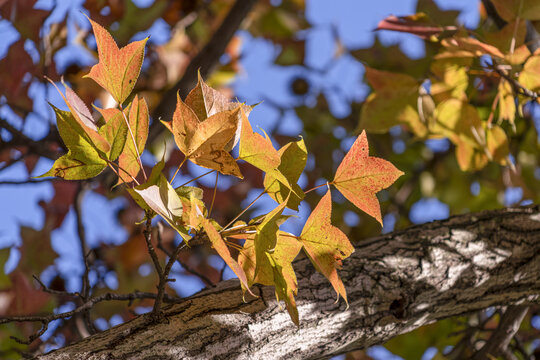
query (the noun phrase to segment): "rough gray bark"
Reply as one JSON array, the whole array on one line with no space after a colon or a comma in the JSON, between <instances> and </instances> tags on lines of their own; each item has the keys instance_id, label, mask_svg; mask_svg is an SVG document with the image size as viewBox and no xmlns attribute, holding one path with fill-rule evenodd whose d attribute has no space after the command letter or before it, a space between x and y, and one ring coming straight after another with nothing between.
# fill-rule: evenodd
<instances>
[{"instance_id":1,"label":"rough gray bark","mask_svg":"<svg viewBox=\"0 0 540 360\"><path fill-rule=\"evenodd\" d=\"M301 325L297 329L275 301L273 289L269 287L254 288L260 297L243 300L238 281L226 281L215 289L202 292L168 308L163 323L151 323L143 316L39 358L44 359L278 359L321 358L381 343L395 336L444 318L468 313L492 306L535 303L540 296L540 206L526 208L514 208L457 216L448 220L412 227L407 230L361 241L353 255L345 261L340 274L348 290L349 308L343 301L335 302L336 295L327 281L314 271L308 260L303 259L295 263L299 280L298 306Z\"/></svg>"}]
</instances>

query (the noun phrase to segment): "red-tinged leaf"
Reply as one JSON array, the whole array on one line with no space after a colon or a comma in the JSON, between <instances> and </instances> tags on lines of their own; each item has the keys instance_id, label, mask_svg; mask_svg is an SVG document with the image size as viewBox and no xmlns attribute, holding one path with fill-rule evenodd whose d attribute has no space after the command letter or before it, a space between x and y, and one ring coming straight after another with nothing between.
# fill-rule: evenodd
<instances>
[{"instance_id":1,"label":"red-tinged leaf","mask_svg":"<svg viewBox=\"0 0 540 360\"><path fill-rule=\"evenodd\" d=\"M64 83L66 91L66 95L63 94L53 81L49 79L49 80L57 90L64 100L70 110L73 117L79 125L80 129L77 129L77 132L84 133L86 137L96 150L106 154L110 152L110 146L106 139L98 133L98 129L88 109L84 103L69 86Z\"/></svg>"},{"instance_id":2,"label":"red-tinged leaf","mask_svg":"<svg viewBox=\"0 0 540 360\"><path fill-rule=\"evenodd\" d=\"M457 31L457 27L453 26L440 26L426 22L425 15L423 14L418 14L411 16L399 17L392 15L389 16L378 23L376 30L386 30L410 33L418 36L424 39L429 39L433 36L437 36L445 32L453 32Z\"/></svg>"},{"instance_id":3,"label":"red-tinged leaf","mask_svg":"<svg viewBox=\"0 0 540 360\"><path fill-rule=\"evenodd\" d=\"M123 150L118 159L119 167L124 170L118 170L120 177L119 182L124 182L128 183L132 181L132 178L136 178L140 170L140 165L138 159L139 156L143 153L148 135L149 127L149 115L148 106L144 98L140 98L136 95L131 104L128 117L129 125L134 138L135 138L135 145L128 129L126 137L126 142ZM127 171L128 175L123 171Z\"/></svg>"},{"instance_id":4,"label":"red-tinged leaf","mask_svg":"<svg viewBox=\"0 0 540 360\"><path fill-rule=\"evenodd\" d=\"M259 262L259 269L255 276L256 254L253 235L247 238L238 259L238 262L245 272L250 285L256 283L275 286L277 300L285 300L287 308L292 320L298 325L298 314L294 297L297 293L297 281L292 263L302 248L302 244L298 241L294 235L281 231L277 232L277 241L273 253L268 255Z\"/></svg>"},{"instance_id":5,"label":"red-tinged leaf","mask_svg":"<svg viewBox=\"0 0 540 360\"><path fill-rule=\"evenodd\" d=\"M107 109L97 109L102 115L106 123L97 132L104 137L110 145L111 149L107 155L110 161L116 160L122 152L126 143L128 132L127 124L124 119L124 116L120 110L115 108Z\"/></svg>"},{"instance_id":6,"label":"red-tinged leaf","mask_svg":"<svg viewBox=\"0 0 540 360\"><path fill-rule=\"evenodd\" d=\"M504 54L496 47L482 42L478 40L471 37L460 37L456 36L442 41L442 45L449 49L450 51L463 52L467 52L471 53L474 57L479 57L483 55L490 55L499 58L504 58Z\"/></svg>"},{"instance_id":7,"label":"red-tinged leaf","mask_svg":"<svg viewBox=\"0 0 540 360\"><path fill-rule=\"evenodd\" d=\"M336 270L341 267L342 260L348 257L354 252L354 248L345 234L338 228L331 224L331 209L332 203L330 190L328 190L311 214L305 224L299 239L306 253L316 269L324 275L330 282L339 296L340 294L347 302L347 297L345 288Z\"/></svg>"},{"instance_id":8,"label":"red-tinged leaf","mask_svg":"<svg viewBox=\"0 0 540 360\"><path fill-rule=\"evenodd\" d=\"M145 46L148 39L133 42L124 47L119 49L115 41L107 30L95 22L90 19L96 40L99 59L99 63L93 66L90 72L86 77L90 77L111 94L116 101L121 105L131 93L139 76L144 57Z\"/></svg>"},{"instance_id":9,"label":"red-tinged leaf","mask_svg":"<svg viewBox=\"0 0 540 360\"><path fill-rule=\"evenodd\" d=\"M284 199L286 200L265 216L261 224L257 226L257 231L254 240L256 258L255 256L256 261L255 276L256 276L261 264L266 257L266 253L272 253L274 252L277 240L277 234L279 230L279 226L278 222L281 218L282 213L286 205L288 198Z\"/></svg>"},{"instance_id":10,"label":"red-tinged leaf","mask_svg":"<svg viewBox=\"0 0 540 360\"><path fill-rule=\"evenodd\" d=\"M208 237L213 247L219 255L231 269L238 277L241 283L246 290L251 294L255 296L250 290L246 275L244 271L240 266L237 261L233 259L227 246L225 242L219 233L212 224L209 219L205 218L202 221L202 226Z\"/></svg>"},{"instance_id":11,"label":"red-tinged leaf","mask_svg":"<svg viewBox=\"0 0 540 360\"><path fill-rule=\"evenodd\" d=\"M32 102L28 96L28 90L30 83L24 81L25 75L34 71L34 65L32 59L24 48L24 40L21 39L10 46L7 54L4 58L0 60L0 87L2 90L2 95L5 96L9 103L30 111L32 110Z\"/></svg>"},{"instance_id":12,"label":"red-tinged leaf","mask_svg":"<svg viewBox=\"0 0 540 360\"><path fill-rule=\"evenodd\" d=\"M376 196L377 192L388 187L396 181L403 173L388 161L375 157L369 156L369 148L366 133L362 132L343 159L336 172L335 178L332 183L345 197L360 209L376 219L382 224L382 220L379 202Z\"/></svg>"},{"instance_id":13,"label":"red-tinged leaf","mask_svg":"<svg viewBox=\"0 0 540 360\"><path fill-rule=\"evenodd\" d=\"M4 292L4 297L10 300L9 305L5 309L0 308L0 315L1 316L12 316L33 314L44 311L44 307L54 299L50 295L33 286L31 282L25 274L16 269L13 273L9 274L10 279L13 286ZM3 309L4 313L1 312Z\"/></svg>"},{"instance_id":14,"label":"red-tinged leaf","mask_svg":"<svg viewBox=\"0 0 540 360\"><path fill-rule=\"evenodd\" d=\"M288 181L295 188L294 193L291 193L289 186L284 184L267 173L264 179L264 187L269 195L277 202L282 203L288 197L287 207L292 209L297 210L300 203L304 199L304 194L302 190L297 184L297 182L304 169L307 159L307 151L303 138L298 141L289 143L282 147L278 152L281 158L278 170Z\"/></svg>"},{"instance_id":15,"label":"red-tinged leaf","mask_svg":"<svg viewBox=\"0 0 540 360\"><path fill-rule=\"evenodd\" d=\"M50 13L49 11L33 8L37 0L4 0L0 2L0 16L5 19L9 20L14 26L23 38L27 38L32 40L36 43L39 43L40 38L39 33L45 19Z\"/></svg>"},{"instance_id":16,"label":"red-tinged leaf","mask_svg":"<svg viewBox=\"0 0 540 360\"><path fill-rule=\"evenodd\" d=\"M52 249L51 242L51 232L53 223L52 219L48 219L41 230L37 230L30 227L24 226L20 226L20 236L22 241L22 245L19 249L21 257L16 269L18 269L27 274L33 274L38 275L49 266L54 264L54 260L57 256L56 252Z\"/></svg>"}]
</instances>

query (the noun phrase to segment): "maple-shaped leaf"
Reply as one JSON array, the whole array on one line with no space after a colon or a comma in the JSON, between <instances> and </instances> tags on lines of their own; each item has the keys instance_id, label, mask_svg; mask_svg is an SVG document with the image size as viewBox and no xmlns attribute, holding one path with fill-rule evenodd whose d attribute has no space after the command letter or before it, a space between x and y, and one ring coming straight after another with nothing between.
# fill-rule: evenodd
<instances>
[{"instance_id":1,"label":"maple-shaped leaf","mask_svg":"<svg viewBox=\"0 0 540 360\"><path fill-rule=\"evenodd\" d=\"M264 137L258 133L254 132L248 119L243 109L240 109L242 124L239 151L239 158L247 162L263 171L268 175L279 181L295 193L295 189L292 187L287 179L278 169L281 162L281 157L277 150L274 148L270 139L266 133Z\"/></svg>"},{"instance_id":2,"label":"maple-shaped leaf","mask_svg":"<svg viewBox=\"0 0 540 360\"><path fill-rule=\"evenodd\" d=\"M289 198L286 206L297 211L298 207L304 196L302 189L298 186L297 182L305 167L307 159L307 151L303 138L295 142L291 142L282 147L278 152L281 159L277 170L287 179L294 189L292 193L288 184L284 184L272 176L272 173L266 173L264 180L264 187L269 195L277 202L282 203L288 196Z\"/></svg>"},{"instance_id":3,"label":"maple-shaped leaf","mask_svg":"<svg viewBox=\"0 0 540 360\"><path fill-rule=\"evenodd\" d=\"M250 289L249 291L249 286L246 275L244 271L240 266L237 261L233 259L227 246L220 234L216 229L209 219L203 218L201 222L202 226L210 241L213 247L219 255L231 269L238 277L241 282L242 286L249 292L253 295Z\"/></svg>"},{"instance_id":4,"label":"maple-shaped leaf","mask_svg":"<svg viewBox=\"0 0 540 360\"><path fill-rule=\"evenodd\" d=\"M345 288L336 270L341 267L342 260L348 257L354 252L354 248L345 234L338 228L331 224L331 209L332 203L330 190L328 190L313 211L307 220L300 236L298 239L303 245L304 250L315 267L319 271L330 281L336 292L340 295L347 301L347 297Z\"/></svg>"},{"instance_id":5,"label":"maple-shaped leaf","mask_svg":"<svg viewBox=\"0 0 540 360\"><path fill-rule=\"evenodd\" d=\"M250 285L256 283L264 285L273 285L276 290L276 296L278 300L284 300L292 320L298 325L298 314L294 297L297 293L297 281L292 263L302 248L302 244L298 241L294 235L281 231L277 232L277 239L276 244L272 253L266 253L266 257L256 261L256 253L253 233L247 237L239 256L238 261L244 270ZM256 262L258 266L257 274L255 275Z\"/></svg>"},{"instance_id":6,"label":"maple-shaped leaf","mask_svg":"<svg viewBox=\"0 0 540 360\"><path fill-rule=\"evenodd\" d=\"M121 170L119 170L119 183L123 181L127 183L132 181L132 178L136 178L140 170L140 165L138 160L139 156L143 153L148 135L149 127L149 115L148 106L144 98L140 98L135 96L129 108L128 120L129 122L129 127L124 148L118 159L118 163ZM128 132L130 128L133 136ZM133 142L133 138L135 139L135 143Z\"/></svg>"},{"instance_id":7,"label":"maple-shaped leaf","mask_svg":"<svg viewBox=\"0 0 540 360\"><path fill-rule=\"evenodd\" d=\"M56 114L57 126L62 139L68 149L68 153L57 159L50 170L39 177L54 176L60 177L69 180L78 180L87 179L96 176L104 170L108 163L102 158L103 154L98 153L98 151L88 135L82 128L71 112L61 110L51 105Z\"/></svg>"},{"instance_id":8,"label":"maple-shaped leaf","mask_svg":"<svg viewBox=\"0 0 540 360\"><path fill-rule=\"evenodd\" d=\"M247 105L231 101L224 95L220 92L207 85L202 78L199 71L198 76L198 83L189 93L185 100L185 104L192 109L198 120L202 122L216 113L228 110L233 110L240 106L241 106L247 117L253 108ZM238 142L240 138L241 128L241 114L238 112L237 123L237 129L234 137L225 147L225 151L230 151Z\"/></svg>"},{"instance_id":9,"label":"maple-shaped leaf","mask_svg":"<svg viewBox=\"0 0 540 360\"><path fill-rule=\"evenodd\" d=\"M104 137L110 145L110 152L107 154L110 161L116 160L122 152L126 143L126 139L128 135L128 128L124 119L124 115L118 108L102 109L96 107L103 117L106 123L97 132Z\"/></svg>"},{"instance_id":10,"label":"maple-shaped leaf","mask_svg":"<svg viewBox=\"0 0 540 360\"><path fill-rule=\"evenodd\" d=\"M233 157L225 150L225 146L228 144L235 134L237 127L238 112L240 111L239 105L233 110L228 110L219 112L212 115L200 123L194 112L178 96L176 109L173 115L173 120L169 123L163 122L166 127L172 132L176 143L178 147L186 156L190 160L198 165L218 171L226 175L232 175L241 178L243 177L237 164Z\"/></svg>"},{"instance_id":11,"label":"maple-shaped leaf","mask_svg":"<svg viewBox=\"0 0 540 360\"><path fill-rule=\"evenodd\" d=\"M376 196L377 192L388 187L404 174L388 161L375 157L369 156L369 148L367 138L364 130L356 140L347 154L346 154L338 168L334 179L332 183L345 197L360 209L376 219L382 224L382 220L379 202Z\"/></svg>"},{"instance_id":12,"label":"maple-shaped leaf","mask_svg":"<svg viewBox=\"0 0 540 360\"><path fill-rule=\"evenodd\" d=\"M422 137L426 135L427 129L425 125L420 119L418 111L418 101L420 84L415 78L404 74L378 70L366 66L365 76L368 83L375 90L368 97L362 107L360 119L359 128L364 129L369 132L380 133L386 133L391 127L401 124L407 124L417 136Z\"/></svg>"},{"instance_id":13,"label":"maple-shaped leaf","mask_svg":"<svg viewBox=\"0 0 540 360\"><path fill-rule=\"evenodd\" d=\"M94 65L86 77L90 77L111 94L114 99L121 105L131 93L139 76L144 57L145 46L148 38L138 41L133 42L124 47L119 49L115 41L108 31L94 21L89 19L91 23L96 40L99 60L98 64Z\"/></svg>"},{"instance_id":14,"label":"maple-shaped leaf","mask_svg":"<svg viewBox=\"0 0 540 360\"><path fill-rule=\"evenodd\" d=\"M147 211L151 210L160 216L186 240L190 238L188 231L182 220L183 210L183 203L175 190L162 173L164 166L164 161L160 160L154 167L146 183L137 186L132 189L128 189L128 191L139 206Z\"/></svg>"},{"instance_id":15,"label":"maple-shaped leaf","mask_svg":"<svg viewBox=\"0 0 540 360\"><path fill-rule=\"evenodd\" d=\"M106 139L98 132L98 128L88 108L73 90L62 81L65 88L65 97L64 95L52 80L48 79L50 83L54 86L66 103L73 117L77 122L79 126L74 126L74 128L81 128L77 131L85 134L85 136L94 147L99 151L106 154L110 153L110 145Z\"/></svg>"}]
</instances>

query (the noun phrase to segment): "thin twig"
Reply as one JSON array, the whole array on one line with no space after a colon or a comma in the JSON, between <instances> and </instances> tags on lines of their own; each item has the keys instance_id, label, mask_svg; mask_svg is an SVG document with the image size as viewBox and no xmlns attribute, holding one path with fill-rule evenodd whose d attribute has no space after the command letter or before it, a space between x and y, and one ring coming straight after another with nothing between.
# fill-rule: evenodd
<instances>
[{"instance_id":1,"label":"thin twig","mask_svg":"<svg viewBox=\"0 0 540 360\"><path fill-rule=\"evenodd\" d=\"M152 229L151 222L151 218L147 212L146 216L147 220L146 221L144 232L144 237L146 242L147 248L153 262L155 268L158 274L158 277L161 278L163 274L163 270L160 263L155 250L151 241Z\"/></svg>"},{"instance_id":2,"label":"thin twig","mask_svg":"<svg viewBox=\"0 0 540 360\"><path fill-rule=\"evenodd\" d=\"M220 230L220 234L221 233L225 230L231 225L240 217L253 205L254 205L257 200L258 200L267 192L266 189L265 189L243 210L234 218L226 225Z\"/></svg>"},{"instance_id":3,"label":"thin twig","mask_svg":"<svg viewBox=\"0 0 540 360\"><path fill-rule=\"evenodd\" d=\"M168 278L170 271L180 252L186 245L186 242L181 242L175 249L172 255L169 259L160 277L158 287L158 291L152 312L155 315L159 315L161 312L161 305L164 295L165 288L166 284L172 280Z\"/></svg>"},{"instance_id":4,"label":"thin twig","mask_svg":"<svg viewBox=\"0 0 540 360\"><path fill-rule=\"evenodd\" d=\"M176 260L182 267L184 271L198 277L209 287L215 287L215 284L206 276L193 268L188 264L184 262L177 256ZM162 251L170 258L172 258L172 254L164 246L162 240L162 235L163 225L160 223L158 223L158 238L157 247Z\"/></svg>"},{"instance_id":5,"label":"thin twig","mask_svg":"<svg viewBox=\"0 0 540 360\"><path fill-rule=\"evenodd\" d=\"M215 171L216 170L211 170L199 176L188 181L184 183L177 187L182 187L186 185L203 177ZM171 182L172 184L172 181Z\"/></svg>"},{"instance_id":6,"label":"thin twig","mask_svg":"<svg viewBox=\"0 0 540 360\"><path fill-rule=\"evenodd\" d=\"M13 336L12 339L22 344L30 344L44 333L47 329L49 323L55 320L64 319L71 317L77 314L91 310L95 304L105 301L126 301L133 302L134 300L153 299L157 299L157 294L136 291L128 294L120 294L108 293L98 296L90 298L81 305L70 311L57 314L41 315L19 316L0 317L0 325L15 322L42 322L42 327L39 331L32 335L26 340L20 339ZM169 303L177 303L183 301L182 299L171 296L167 294L162 294L162 302Z\"/></svg>"},{"instance_id":7,"label":"thin twig","mask_svg":"<svg viewBox=\"0 0 540 360\"><path fill-rule=\"evenodd\" d=\"M490 68L509 82L516 93L529 97L534 100L537 100L540 96L540 94L529 89L524 86L511 76L503 69L499 66L493 66Z\"/></svg>"}]
</instances>

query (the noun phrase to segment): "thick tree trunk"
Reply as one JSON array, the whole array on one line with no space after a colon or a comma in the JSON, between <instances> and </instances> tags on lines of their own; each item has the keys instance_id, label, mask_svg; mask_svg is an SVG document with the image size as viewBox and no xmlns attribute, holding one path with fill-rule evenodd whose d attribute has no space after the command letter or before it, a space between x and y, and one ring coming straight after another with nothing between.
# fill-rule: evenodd
<instances>
[{"instance_id":1,"label":"thick tree trunk","mask_svg":"<svg viewBox=\"0 0 540 360\"><path fill-rule=\"evenodd\" d=\"M469 313L491 306L534 303L540 296L540 206L527 208L514 208L457 216L448 220L412 227L407 230L361 241L353 255L345 261L340 274L348 290L349 307L341 300L335 303L336 295L329 283L304 259L295 263L299 280L298 308L300 315L300 328L294 326L285 310L278 307L271 287L254 288L260 297L243 299L237 280L224 282L215 289L202 292L168 308L163 322L151 323L143 316L72 345L45 355L41 359L276 359L321 358L381 343L395 336L447 317Z\"/></svg>"}]
</instances>

